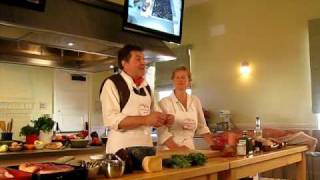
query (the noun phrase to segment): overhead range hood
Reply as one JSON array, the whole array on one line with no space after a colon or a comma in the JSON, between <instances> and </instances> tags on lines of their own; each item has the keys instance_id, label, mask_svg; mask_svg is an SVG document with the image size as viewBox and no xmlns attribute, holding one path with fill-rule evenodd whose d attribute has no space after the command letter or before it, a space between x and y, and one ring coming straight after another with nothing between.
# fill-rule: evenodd
<instances>
[{"instance_id":1,"label":"overhead range hood","mask_svg":"<svg viewBox=\"0 0 320 180\"><path fill-rule=\"evenodd\" d=\"M111 65L116 65L116 58L118 50L125 44L129 43L141 46L145 49L145 57L147 61L165 61L175 59L175 56L165 43L160 40L133 33L122 31L121 25L122 21L121 12L123 7L119 5L101 0L47 0L44 12L27 9L8 5L0 3L0 62L4 62L44 66L94 72L104 71L109 69Z\"/></svg>"}]
</instances>

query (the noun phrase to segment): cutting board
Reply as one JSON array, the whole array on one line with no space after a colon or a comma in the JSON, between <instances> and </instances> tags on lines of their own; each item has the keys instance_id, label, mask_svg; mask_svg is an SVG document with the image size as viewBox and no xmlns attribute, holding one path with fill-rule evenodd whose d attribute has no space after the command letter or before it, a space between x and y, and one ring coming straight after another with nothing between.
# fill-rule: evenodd
<instances>
[{"instance_id":1,"label":"cutting board","mask_svg":"<svg viewBox=\"0 0 320 180\"><path fill-rule=\"evenodd\" d=\"M175 154L184 155L188 155L190 153L202 153L208 158L216 157L221 156L221 152L220 151L208 150L158 150L157 153L157 155L162 157L163 159L168 158Z\"/></svg>"}]
</instances>

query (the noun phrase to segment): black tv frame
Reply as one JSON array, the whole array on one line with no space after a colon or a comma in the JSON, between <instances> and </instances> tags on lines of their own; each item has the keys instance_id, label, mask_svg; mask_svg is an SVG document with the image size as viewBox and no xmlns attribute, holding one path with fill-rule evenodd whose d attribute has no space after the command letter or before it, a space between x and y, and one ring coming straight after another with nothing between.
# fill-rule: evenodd
<instances>
[{"instance_id":1,"label":"black tv frame","mask_svg":"<svg viewBox=\"0 0 320 180\"><path fill-rule=\"evenodd\" d=\"M0 0L0 3L4 3L12 6L18 6L24 8L40 11L44 11L45 10L46 0L39 0L39 3L31 2L33 1L21 0Z\"/></svg>"},{"instance_id":2,"label":"black tv frame","mask_svg":"<svg viewBox=\"0 0 320 180\"><path fill-rule=\"evenodd\" d=\"M178 36L160 31L148 28L134 24L128 22L128 1L130 0L125 0L124 4L123 21L122 29L125 31L138 33L157 38L165 41L179 43L181 42L182 32L183 21L184 5L184 0L181 0L182 4L181 11L180 30L180 35Z\"/></svg>"}]
</instances>

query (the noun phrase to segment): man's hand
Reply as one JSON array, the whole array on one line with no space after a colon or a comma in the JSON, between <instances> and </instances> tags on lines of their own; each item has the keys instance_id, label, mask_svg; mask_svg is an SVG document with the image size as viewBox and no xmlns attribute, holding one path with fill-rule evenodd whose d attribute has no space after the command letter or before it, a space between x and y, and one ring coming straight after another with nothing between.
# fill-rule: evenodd
<instances>
[{"instance_id":1,"label":"man's hand","mask_svg":"<svg viewBox=\"0 0 320 180\"><path fill-rule=\"evenodd\" d=\"M170 126L174 123L175 118L174 115L170 114L166 114L166 116L165 125L169 127Z\"/></svg>"},{"instance_id":2,"label":"man's hand","mask_svg":"<svg viewBox=\"0 0 320 180\"><path fill-rule=\"evenodd\" d=\"M162 113L158 112L153 112L151 113L145 117L145 125L155 127L160 127L164 125L166 120L166 115Z\"/></svg>"},{"instance_id":3,"label":"man's hand","mask_svg":"<svg viewBox=\"0 0 320 180\"><path fill-rule=\"evenodd\" d=\"M174 148L172 149L174 150L190 150L190 148L186 147L188 146L182 145Z\"/></svg>"}]
</instances>

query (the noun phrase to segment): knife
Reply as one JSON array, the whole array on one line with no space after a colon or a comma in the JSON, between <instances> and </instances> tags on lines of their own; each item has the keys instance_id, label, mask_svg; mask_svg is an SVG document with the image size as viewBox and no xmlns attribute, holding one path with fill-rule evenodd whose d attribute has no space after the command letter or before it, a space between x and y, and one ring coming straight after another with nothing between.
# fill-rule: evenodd
<instances>
[{"instance_id":1,"label":"knife","mask_svg":"<svg viewBox=\"0 0 320 180\"><path fill-rule=\"evenodd\" d=\"M9 128L10 124L8 121L7 125L6 132L9 132Z\"/></svg>"},{"instance_id":2,"label":"knife","mask_svg":"<svg viewBox=\"0 0 320 180\"><path fill-rule=\"evenodd\" d=\"M10 127L9 132L12 132L13 124L13 118L11 118L10 123Z\"/></svg>"}]
</instances>

